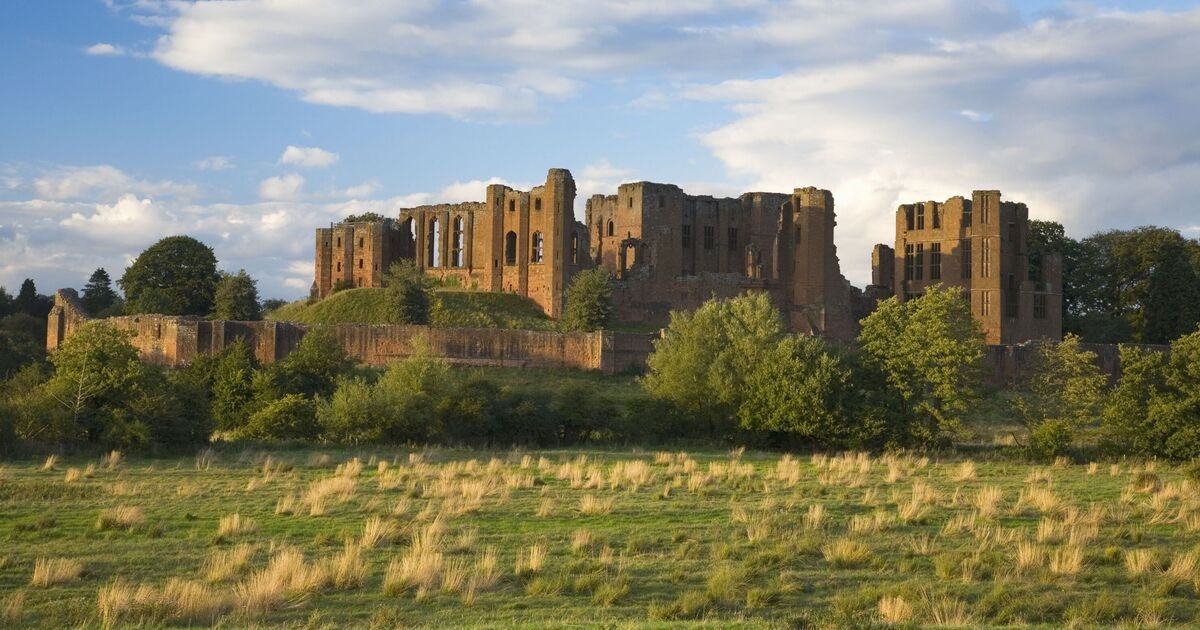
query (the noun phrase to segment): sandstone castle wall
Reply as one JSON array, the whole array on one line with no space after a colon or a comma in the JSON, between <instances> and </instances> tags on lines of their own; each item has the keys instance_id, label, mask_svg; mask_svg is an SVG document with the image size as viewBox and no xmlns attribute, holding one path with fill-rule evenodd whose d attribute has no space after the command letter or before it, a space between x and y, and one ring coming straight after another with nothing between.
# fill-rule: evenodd
<instances>
[{"instance_id":1,"label":"sandstone castle wall","mask_svg":"<svg viewBox=\"0 0 1200 630\"><path fill-rule=\"evenodd\" d=\"M437 328L426 326L343 324L328 327L352 360L371 365L381 365L413 355L419 338L431 354L455 364L491 367L569 368L595 370L610 374L644 366L656 335L612 332L568 333L498 329ZM313 327L297 323L272 321L239 322L159 315L139 315L109 318L105 322L134 333L131 341L144 361L170 367L186 366L200 354L220 351L241 339L250 345L260 363L270 363L286 357ZM89 319L71 288L58 291L48 324L47 350L55 349Z\"/></svg>"}]
</instances>

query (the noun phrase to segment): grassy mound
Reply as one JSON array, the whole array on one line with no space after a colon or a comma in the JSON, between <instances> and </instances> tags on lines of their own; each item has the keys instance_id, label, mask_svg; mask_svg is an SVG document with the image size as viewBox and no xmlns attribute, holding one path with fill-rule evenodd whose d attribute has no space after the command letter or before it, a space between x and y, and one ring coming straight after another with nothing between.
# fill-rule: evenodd
<instances>
[{"instance_id":1,"label":"grassy mound","mask_svg":"<svg viewBox=\"0 0 1200 630\"><path fill-rule=\"evenodd\" d=\"M431 307L431 324L440 327L510 328L534 330L547 330L554 328L554 321L546 317L536 304L526 298L511 294L445 289L438 289L433 292ZM388 324L390 311L384 289L361 288L341 291L311 305L302 300L286 305L267 314L266 319L314 324L360 323Z\"/></svg>"}]
</instances>

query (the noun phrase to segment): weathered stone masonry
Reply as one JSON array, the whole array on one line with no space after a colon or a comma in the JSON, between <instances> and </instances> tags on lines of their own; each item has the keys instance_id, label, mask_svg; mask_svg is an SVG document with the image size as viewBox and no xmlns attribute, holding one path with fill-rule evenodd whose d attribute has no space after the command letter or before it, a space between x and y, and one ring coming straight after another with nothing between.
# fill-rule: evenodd
<instances>
[{"instance_id":1,"label":"weathered stone masonry","mask_svg":"<svg viewBox=\"0 0 1200 630\"><path fill-rule=\"evenodd\" d=\"M416 340L421 339L432 355L456 364L490 367L524 367L592 369L611 374L644 366L655 335L611 332L573 333L495 329L438 328L423 326L342 324L328 327L352 360L371 365L380 365L413 355ZM286 357L312 327L296 323L272 321L239 322L158 315L137 315L105 319L117 328L134 332L131 341L144 361L170 367L185 366L202 353L218 352L240 339L249 344L259 362L270 363ZM47 348L51 352L89 320L73 289L63 289L57 293L48 323Z\"/></svg>"}]
</instances>

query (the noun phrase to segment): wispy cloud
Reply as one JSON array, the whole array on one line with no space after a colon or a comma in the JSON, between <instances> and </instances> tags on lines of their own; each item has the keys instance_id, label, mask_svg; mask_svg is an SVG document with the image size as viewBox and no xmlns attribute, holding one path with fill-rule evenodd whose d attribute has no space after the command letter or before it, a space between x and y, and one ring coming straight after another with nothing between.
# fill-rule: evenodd
<instances>
[{"instance_id":1,"label":"wispy cloud","mask_svg":"<svg viewBox=\"0 0 1200 630\"><path fill-rule=\"evenodd\" d=\"M207 171L218 171L229 170L235 168L233 157L219 156L209 156L193 162L192 166L198 170Z\"/></svg>"}]
</instances>

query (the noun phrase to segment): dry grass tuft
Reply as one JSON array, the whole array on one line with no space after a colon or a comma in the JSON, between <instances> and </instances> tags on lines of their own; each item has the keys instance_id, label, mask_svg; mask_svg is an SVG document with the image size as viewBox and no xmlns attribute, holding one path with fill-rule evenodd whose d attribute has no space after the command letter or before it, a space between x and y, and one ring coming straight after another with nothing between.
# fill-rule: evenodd
<instances>
[{"instance_id":1,"label":"dry grass tuft","mask_svg":"<svg viewBox=\"0 0 1200 630\"><path fill-rule=\"evenodd\" d=\"M974 498L973 503L978 512L979 516L986 518L993 518L998 514L1000 505L1003 499L1003 490L998 486L989 485L979 489Z\"/></svg>"},{"instance_id":2,"label":"dry grass tuft","mask_svg":"<svg viewBox=\"0 0 1200 630\"><path fill-rule=\"evenodd\" d=\"M580 553L588 549L592 542L593 536L591 530L585 529L577 529L572 532L571 543L572 552L576 553Z\"/></svg>"},{"instance_id":3,"label":"dry grass tuft","mask_svg":"<svg viewBox=\"0 0 1200 630\"><path fill-rule=\"evenodd\" d=\"M1124 563L1128 573L1132 576L1143 576L1148 574L1157 567L1157 560L1156 555L1152 549L1134 549L1125 551L1124 556Z\"/></svg>"},{"instance_id":4,"label":"dry grass tuft","mask_svg":"<svg viewBox=\"0 0 1200 630\"><path fill-rule=\"evenodd\" d=\"M942 597L927 602L931 624L936 627L960 628L975 626L975 621L964 602L947 596Z\"/></svg>"},{"instance_id":5,"label":"dry grass tuft","mask_svg":"<svg viewBox=\"0 0 1200 630\"><path fill-rule=\"evenodd\" d=\"M384 519L378 516L371 516L364 524L361 540L362 547L370 549L378 547L382 545L390 544L395 538L397 534L396 526L392 521Z\"/></svg>"},{"instance_id":6,"label":"dry grass tuft","mask_svg":"<svg viewBox=\"0 0 1200 630\"><path fill-rule=\"evenodd\" d=\"M64 478L64 483L76 483L84 478L83 471L77 468L69 467L66 472Z\"/></svg>"},{"instance_id":7,"label":"dry grass tuft","mask_svg":"<svg viewBox=\"0 0 1200 630\"><path fill-rule=\"evenodd\" d=\"M514 572L517 576L521 577L534 574L539 572L543 569L548 553L548 548L543 544L538 543L532 545L527 549L520 553L517 558Z\"/></svg>"},{"instance_id":8,"label":"dry grass tuft","mask_svg":"<svg viewBox=\"0 0 1200 630\"><path fill-rule=\"evenodd\" d=\"M385 573L383 589L386 594L395 596L403 594L411 590L415 590L417 599L422 599L439 584L444 558L442 553L433 548L413 546L402 556L391 561Z\"/></svg>"},{"instance_id":9,"label":"dry grass tuft","mask_svg":"<svg viewBox=\"0 0 1200 630\"><path fill-rule=\"evenodd\" d=\"M84 567L81 562L73 559L59 558L37 558L35 564L31 582L32 586L42 588L75 582L81 577Z\"/></svg>"},{"instance_id":10,"label":"dry grass tuft","mask_svg":"<svg viewBox=\"0 0 1200 630\"><path fill-rule=\"evenodd\" d=\"M817 531L822 529L826 518L826 511L823 504L810 504L803 519L804 528L811 531Z\"/></svg>"},{"instance_id":11,"label":"dry grass tuft","mask_svg":"<svg viewBox=\"0 0 1200 630\"><path fill-rule=\"evenodd\" d=\"M218 524L217 535L221 537L230 537L253 533L257 530L257 523L251 519L241 517L239 513L221 517Z\"/></svg>"},{"instance_id":12,"label":"dry grass tuft","mask_svg":"<svg viewBox=\"0 0 1200 630\"><path fill-rule=\"evenodd\" d=\"M539 504L536 514L539 518L544 518L549 516L552 514L555 502L552 498L543 498Z\"/></svg>"},{"instance_id":13,"label":"dry grass tuft","mask_svg":"<svg viewBox=\"0 0 1200 630\"><path fill-rule=\"evenodd\" d=\"M1046 557L1046 553L1043 547L1035 543L1026 541L1023 541L1018 544L1016 558L1016 565L1019 571L1026 571L1040 568L1044 564Z\"/></svg>"},{"instance_id":14,"label":"dry grass tuft","mask_svg":"<svg viewBox=\"0 0 1200 630\"><path fill-rule=\"evenodd\" d=\"M144 522L145 518L142 508L135 506L118 506L118 507L102 510L98 516L95 526L96 529L101 531L113 529L130 529Z\"/></svg>"},{"instance_id":15,"label":"dry grass tuft","mask_svg":"<svg viewBox=\"0 0 1200 630\"><path fill-rule=\"evenodd\" d=\"M26 599L26 595L25 591L15 591L5 598L0 605L0 625L7 627L19 627L25 619L25 612L24 608Z\"/></svg>"},{"instance_id":16,"label":"dry grass tuft","mask_svg":"<svg viewBox=\"0 0 1200 630\"><path fill-rule=\"evenodd\" d=\"M336 589L346 589L360 587L365 581L367 573L366 563L362 556L362 546L352 541L347 541L342 552L326 560L324 566L330 584Z\"/></svg>"},{"instance_id":17,"label":"dry grass tuft","mask_svg":"<svg viewBox=\"0 0 1200 630\"><path fill-rule=\"evenodd\" d=\"M1081 571L1083 563L1083 553L1080 547L1071 545L1067 545L1054 550L1051 554L1050 559L1050 572L1060 575L1076 575Z\"/></svg>"},{"instance_id":18,"label":"dry grass tuft","mask_svg":"<svg viewBox=\"0 0 1200 630\"><path fill-rule=\"evenodd\" d=\"M830 542L822 547L822 555L829 564L841 568L849 568L863 566L872 560L872 552L866 544L858 540L850 538L842 538Z\"/></svg>"},{"instance_id":19,"label":"dry grass tuft","mask_svg":"<svg viewBox=\"0 0 1200 630\"><path fill-rule=\"evenodd\" d=\"M58 455L52 454L47 456L40 468L38 470L41 472L47 472L55 470L55 468L59 459Z\"/></svg>"},{"instance_id":20,"label":"dry grass tuft","mask_svg":"<svg viewBox=\"0 0 1200 630\"><path fill-rule=\"evenodd\" d=\"M911 606L902 596L885 596L879 600L878 606L880 617L885 623L892 625L899 625L908 623L912 617L913 611Z\"/></svg>"},{"instance_id":21,"label":"dry grass tuft","mask_svg":"<svg viewBox=\"0 0 1200 630\"><path fill-rule=\"evenodd\" d=\"M601 499L592 494L588 493L583 495L580 500L580 513L590 515L604 515L612 512L615 501L615 497L610 497L607 499Z\"/></svg>"},{"instance_id":22,"label":"dry grass tuft","mask_svg":"<svg viewBox=\"0 0 1200 630\"><path fill-rule=\"evenodd\" d=\"M114 470L123 462L123 454L118 450L112 450L107 455L102 458L101 462L107 470Z\"/></svg>"},{"instance_id":23,"label":"dry grass tuft","mask_svg":"<svg viewBox=\"0 0 1200 630\"><path fill-rule=\"evenodd\" d=\"M240 576L256 552L256 547L250 544L243 543L229 549L214 549L206 559L202 568L202 572L206 580L213 583L226 581Z\"/></svg>"},{"instance_id":24,"label":"dry grass tuft","mask_svg":"<svg viewBox=\"0 0 1200 630\"><path fill-rule=\"evenodd\" d=\"M975 479L977 476L977 468L975 462L971 460L967 460L960 463L956 468L951 478L957 482L962 482Z\"/></svg>"}]
</instances>

